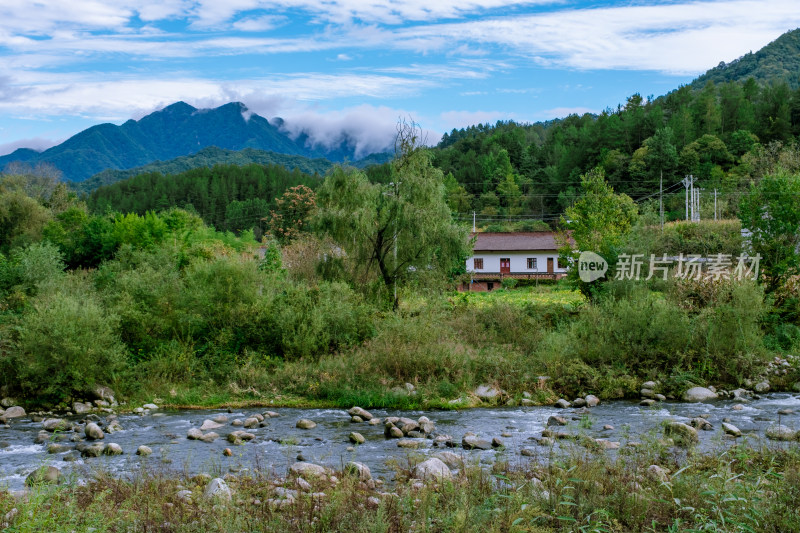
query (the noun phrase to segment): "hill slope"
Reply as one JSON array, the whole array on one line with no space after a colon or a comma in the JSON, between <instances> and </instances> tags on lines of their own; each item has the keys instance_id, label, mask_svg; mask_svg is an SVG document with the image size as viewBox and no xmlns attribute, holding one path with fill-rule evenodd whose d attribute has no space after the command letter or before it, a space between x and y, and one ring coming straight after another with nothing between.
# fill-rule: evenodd
<instances>
[{"instance_id":1,"label":"hill slope","mask_svg":"<svg viewBox=\"0 0 800 533\"><path fill-rule=\"evenodd\" d=\"M183 102L178 102L136 121L130 120L121 125L101 124L82 131L61 144L39 153L24 149L0 158L0 168L13 161L23 161L33 164L41 162L52 164L63 172L65 178L70 181L81 181L107 169L129 169L145 165L155 161L166 161L182 156L190 155L210 146L228 150L241 150L249 148L312 158L325 158L335 161L355 158L346 141L331 151L307 145L305 135L294 139L264 118L248 111L245 105L236 101L214 109L197 109Z\"/></svg>"},{"instance_id":2,"label":"hill slope","mask_svg":"<svg viewBox=\"0 0 800 533\"><path fill-rule=\"evenodd\" d=\"M722 62L694 80L691 84L691 88L702 88L708 81L712 81L716 84L732 81L743 82L751 77L761 84L774 81L785 81L794 89L800 88L800 29L795 29L784 34L755 53L751 52L727 64Z\"/></svg>"}]
</instances>

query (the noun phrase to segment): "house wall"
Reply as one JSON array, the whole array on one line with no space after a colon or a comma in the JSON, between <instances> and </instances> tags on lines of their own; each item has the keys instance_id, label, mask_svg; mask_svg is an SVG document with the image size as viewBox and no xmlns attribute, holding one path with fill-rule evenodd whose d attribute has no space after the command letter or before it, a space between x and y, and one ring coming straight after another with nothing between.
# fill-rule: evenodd
<instances>
[{"instance_id":1,"label":"house wall","mask_svg":"<svg viewBox=\"0 0 800 533\"><path fill-rule=\"evenodd\" d=\"M547 272L547 258L553 258L553 273L567 273L567 268L559 268L557 263L558 255L557 251L554 250L550 251L512 252L478 252L466 261L466 268L467 272L485 273L500 273L500 258L510 258L510 273L518 273ZM527 258L537 258L537 269L531 269L527 268ZM473 258L483 258L483 269L476 269L473 267L474 263Z\"/></svg>"}]
</instances>

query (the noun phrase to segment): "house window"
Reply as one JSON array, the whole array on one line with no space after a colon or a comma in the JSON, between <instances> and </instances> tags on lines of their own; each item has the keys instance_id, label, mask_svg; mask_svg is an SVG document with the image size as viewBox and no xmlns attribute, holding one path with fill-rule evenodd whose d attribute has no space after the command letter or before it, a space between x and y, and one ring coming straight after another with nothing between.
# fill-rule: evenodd
<instances>
[{"instance_id":1,"label":"house window","mask_svg":"<svg viewBox=\"0 0 800 533\"><path fill-rule=\"evenodd\" d=\"M532 270L536 270L537 268L537 258L527 258L527 269Z\"/></svg>"},{"instance_id":2,"label":"house window","mask_svg":"<svg viewBox=\"0 0 800 533\"><path fill-rule=\"evenodd\" d=\"M494 287L494 283L492 282L487 282L487 291L492 291Z\"/></svg>"},{"instance_id":3,"label":"house window","mask_svg":"<svg viewBox=\"0 0 800 533\"><path fill-rule=\"evenodd\" d=\"M484 268L483 259L484 258L474 258L474 269L477 270L481 270Z\"/></svg>"}]
</instances>

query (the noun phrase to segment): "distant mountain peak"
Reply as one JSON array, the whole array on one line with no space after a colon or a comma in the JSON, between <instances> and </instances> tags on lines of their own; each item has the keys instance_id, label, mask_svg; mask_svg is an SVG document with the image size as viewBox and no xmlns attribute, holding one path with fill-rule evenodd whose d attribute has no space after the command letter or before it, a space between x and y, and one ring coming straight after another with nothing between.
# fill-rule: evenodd
<instances>
[{"instance_id":1,"label":"distant mountain peak","mask_svg":"<svg viewBox=\"0 0 800 533\"><path fill-rule=\"evenodd\" d=\"M200 109L180 100L137 120L130 120L121 125L105 124L93 126L77 134L61 144L39 153L22 150L0 158L0 169L10 162L23 160L30 163L47 162L60 169L69 181L81 181L106 169L121 170L139 167L155 161L167 161L178 157L192 155L205 148L213 146L226 150L237 151L249 148L311 158L326 158L333 161L355 160L354 150L348 145L329 147L307 143L305 136L293 136L286 130L282 118L268 120L254 113L243 102L233 101L216 108Z\"/></svg>"}]
</instances>

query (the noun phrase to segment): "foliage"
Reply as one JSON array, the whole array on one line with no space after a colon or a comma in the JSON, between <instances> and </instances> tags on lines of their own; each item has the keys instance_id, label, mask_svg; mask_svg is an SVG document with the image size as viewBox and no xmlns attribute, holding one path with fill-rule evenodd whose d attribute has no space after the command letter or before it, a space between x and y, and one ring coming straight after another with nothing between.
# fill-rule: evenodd
<instances>
[{"instance_id":1,"label":"foliage","mask_svg":"<svg viewBox=\"0 0 800 533\"><path fill-rule=\"evenodd\" d=\"M270 232L281 244L286 244L297 238L301 234L308 231L311 218L316 207L315 193L309 188L303 185L289 188L275 203L275 210L270 212L268 226Z\"/></svg>"},{"instance_id":2,"label":"foliage","mask_svg":"<svg viewBox=\"0 0 800 533\"><path fill-rule=\"evenodd\" d=\"M560 234L561 246L559 252L562 260L575 264L581 251L590 251L598 254L606 260L609 272L613 272L616 261L618 248L636 220L637 207L629 196L616 194L606 181L602 168L597 168L584 175L581 182L582 195L573 206L566 209L562 222L569 232ZM568 276L584 295L592 295L596 290L597 282L593 285L578 279L578 268L570 268Z\"/></svg>"},{"instance_id":3,"label":"foliage","mask_svg":"<svg viewBox=\"0 0 800 533\"><path fill-rule=\"evenodd\" d=\"M354 270L353 281L368 279L370 274L376 274L388 294L394 291L393 302L397 308L396 285L405 283L417 270L432 269L445 273L468 254L466 232L452 221L445 198L442 174L430 164L429 154L417 145L416 132L413 127L402 132L400 138L401 148L397 159L392 164L394 181L386 185L370 183L362 172L337 168L325 181L318 193L319 207L315 224L319 233L330 236L348 256Z\"/></svg>"},{"instance_id":4,"label":"foliage","mask_svg":"<svg viewBox=\"0 0 800 533\"><path fill-rule=\"evenodd\" d=\"M124 365L125 349L116 332L118 318L105 310L82 280L72 276L66 286L55 292L44 292L33 299L30 306L20 317L12 353L12 362L20 390L44 404L54 404L90 393L94 385L111 383Z\"/></svg>"},{"instance_id":5,"label":"foliage","mask_svg":"<svg viewBox=\"0 0 800 533\"><path fill-rule=\"evenodd\" d=\"M766 176L756 185L751 186L750 194L741 200L741 225L751 231L750 244L753 253L761 256L760 266L769 292L774 291L790 277L800 273L800 235L797 230L800 225L800 174L790 174L785 171L772 175Z\"/></svg>"}]
</instances>

